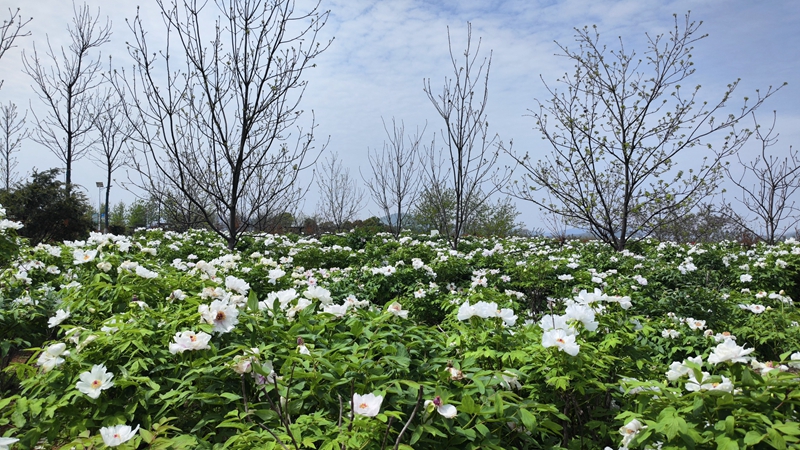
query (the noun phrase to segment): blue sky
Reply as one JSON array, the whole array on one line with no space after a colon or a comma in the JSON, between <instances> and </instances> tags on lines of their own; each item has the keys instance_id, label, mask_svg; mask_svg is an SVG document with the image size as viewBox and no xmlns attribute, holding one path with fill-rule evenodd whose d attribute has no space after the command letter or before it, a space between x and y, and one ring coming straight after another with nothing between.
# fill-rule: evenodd
<instances>
[{"instance_id":1,"label":"blue sky","mask_svg":"<svg viewBox=\"0 0 800 450\"><path fill-rule=\"evenodd\" d=\"M550 152L534 128L528 111L548 98L542 80L552 85L573 67L568 59L555 55L560 50L554 41L572 48L574 27L597 25L602 41L614 50L621 35L626 48L645 52L646 34L666 33L674 24L673 13L681 17L691 10L691 19L704 22L700 30L710 36L696 43L693 57L697 71L686 83L701 86L700 99L718 102L727 84L742 78L730 106L740 105L743 97L785 82L790 83L765 103L758 116L766 122L777 109L780 140L774 150L779 153L793 144L800 145L800 78L800 6L789 0L710 0L552 1L509 0L505 1L323 0L320 8L330 10L329 21L321 33L322 39L335 38L329 49L316 60L317 67L307 71L308 86L301 105L309 120L312 109L319 125L316 131L319 142L331 137L327 151L341 154L353 175L368 174L367 150L381 148L386 138L381 120L403 120L407 129L426 126L425 142L441 129L441 122L423 91L423 80L429 78L435 92L452 73L447 46L448 25L456 53L466 45L466 22L472 22L474 39L481 38L481 56L492 56L487 114L491 133L497 133L503 142L513 141L513 151L544 156ZM0 66L0 78L6 79L0 94L0 102L14 101L21 108L45 109L32 90L30 79L22 72L21 53L45 46L47 35L54 45L66 44L66 27L72 15L72 3L62 0L38 0L34 2L0 0L1 9L21 7L21 16L34 18L28 28L33 34L17 41L18 47L7 52ZM135 16L136 2L88 1L88 5L113 21L113 41L100 49L104 58L112 54L115 66L131 65L124 43L132 37L124 19ZM20 174L61 164L48 150L28 139L18 155ZM96 198L94 182L103 178L102 171L86 158L76 164L75 182L89 187L90 198ZM163 28L155 1L141 1L145 27L156 36ZM527 227L542 226L537 207L524 203L517 203ZM302 209L313 213L317 201L315 189L310 190ZM114 189L111 199L131 202L133 194ZM371 202L362 212L363 218L380 212ZM298 0L298 9L311 3ZM751 145L745 148L745 153L757 150ZM682 164L692 165L691 155Z\"/></svg>"}]
</instances>

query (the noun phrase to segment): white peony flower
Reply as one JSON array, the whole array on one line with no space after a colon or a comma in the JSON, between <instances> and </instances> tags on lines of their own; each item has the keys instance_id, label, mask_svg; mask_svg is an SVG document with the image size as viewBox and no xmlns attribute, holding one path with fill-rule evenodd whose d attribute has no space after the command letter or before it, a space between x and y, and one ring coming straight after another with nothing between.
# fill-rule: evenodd
<instances>
[{"instance_id":1,"label":"white peony flower","mask_svg":"<svg viewBox=\"0 0 800 450\"><path fill-rule=\"evenodd\" d=\"M66 350L66 343L57 343L49 346L42 352L37 361L37 365L42 366L43 372L47 372L66 361L61 356L67 356L71 353Z\"/></svg>"},{"instance_id":2,"label":"white peony flower","mask_svg":"<svg viewBox=\"0 0 800 450\"><path fill-rule=\"evenodd\" d=\"M689 372L689 380L687 381L685 386L688 391L692 392L706 390L719 390L731 393L733 391L734 387L731 381L726 376L721 376L722 382L710 382L708 381L711 377L708 372L701 372L702 379L698 381L695 377L694 372Z\"/></svg>"},{"instance_id":3,"label":"white peony flower","mask_svg":"<svg viewBox=\"0 0 800 450\"><path fill-rule=\"evenodd\" d=\"M473 307L475 315L482 318L488 318L497 316L498 307L495 302L490 302L478 301Z\"/></svg>"},{"instance_id":4,"label":"white peony flower","mask_svg":"<svg viewBox=\"0 0 800 450\"><path fill-rule=\"evenodd\" d=\"M17 438L5 437L0 437L0 450L8 450L12 444L13 445L20 440Z\"/></svg>"},{"instance_id":5,"label":"white peony flower","mask_svg":"<svg viewBox=\"0 0 800 450\"><path fill-rule=\"evenodd\" d=\"M110 427L104 427L99 430L100 433L106 446L115 447L133 438L136 434L140 427L138 424L134 430L128 425L117 425Z\"/></svg>"},{"instance_id":6,"label":"white peony flower","mask_svg":"<svg viewBox=\"0 0 800 450\"><path fill-rule=\"evenodd\" d=\"M589 331L596 331L598 324L595 320L595 312L589 305L574 303L566 307L565 315L567 322L574 320L583 323L584 327Z\"/></svg>"},{"instance_id":7,"label":"white peony flower","mask_svg":"<svg viewBox=\"0 0 800 450\"><path fill-rule=\"evenodd\" d=\"M201 350L210 348L209 343L212 336L204 332L195 333L194 331L177 332L173 338L174 342L169 344L169 351L173 354L182 353L188 350Z\"/></svg>"},{"instance_id":8,"label":"white peony flower","mask_svg":"<svg viewBox=\"0 0 800 450\"><path fill-rule=\"evenodd\" d=\"M238 317L239 311L232 305L227 302L219 300L215 300L209 305L199 305L198 311L201 315L201 320L214 326L214 331L220 333L226 333L231 331L238 323Z\"/></svg>"},{"instance_id":9,"label":"white peony flower","mask_svg":"<svg viewBox=\"0 0 800 450\"><path fill-rule=\"evenodd\" d=\"M69 309L65 310L59 309L54 317L49 318L48 323L48 328L52 328L60 324L65 320L70 317L70 313Z\"/></svg>"},{"instance_id":10,"label":"white peony flower","mask_svg":"<svg viewBox=\"0 0 800 450\"><path fill-rule=\"evenodd\" d=\"M464 321L468 320L473 316L477 314L474 307L470 305L467 299L460 307L457 314L457 319L460 321Z\"/></svg>"},{"instance_id":11,"label":"white peony flower","mask_svg":"<svg viewBox=\"0 0 800 450\"><path fill-rule=\"evenodd\" d=\"M113 374L108 372L104 365L94 365L91 371L81 373L79 377L81 379L76 384L76 388L81 392L94 399L98 398L102 390L108 389L115 384L112 382Z\"/></svg>"},{"instance_id":12,"label":"white peony flower","mask_svg":"<svg viewBox=\"0 0 800 450\"><path fill-rule=\"evenodd\" d=\"M622 447L627 447L634 438L639 431L647 427L642 424L638 419L634 419L619 429L619 433L623 436Z\"/></svg>"},{"instance_id":13,"label":"white peony flower","mask_svg":"<svg viewBox=\"0 0 800 450\"><path fill-rule=\"evenodd\" d=\"M441 396L437 396L432 400L427 400L424 402L424 406L429 413L434 409L441 415L446 418L452 418L457 415L457 411L456 407L450 404L442 404Z\"/></svg>"},{"instance_id":14,"label":"white peony flower","mask_svg":"<svg viewBox=\"0 0 800 450\"><path fill-rule=\"evenodd\" d=\"M403 310L401 304L397 302L394 302L388 306L387 311L392 314L399 317L406 319L408 318L408 310Z\"/></svg>"},{"instance_id":15,"label":"white peony flower","mask_svg":"<svg viewBox=\"0 0 800 450\"><path fill-rule=\"evenodd\" d=\"M746 356L754 351L754 349L745 349L739 346L732 339L727 339L716 346L713 352L709 355L708 360L710 363L715 364L727 361L745 363L751 358Z\"/></svg>"},{"instance_id":16,"label":"white peony flower","mask_svg":"<svg viewBox=\"0 0 800 450\"><path fill-rule=\"evenodd\" d=\"M345 303L341 305L331 304L323 306L322 312L332 314L337 317L342 317L345 315L349 305Z\"/></svg>"},{"instance_id":17,"label":"white peony flower","mask_svg":"<svg viewBox=\"0 0 800 450\"><path fill-rule=\"evenodd\" d=\"M85 251L81 249L75 249L73 252L73 263L77 265L92 261L97 255L97 250L91 250Z\"/></svg>"},{"instance_id":18,"label":"white peony flower","mask_svg":"<svg viewBox=\"0 0 800 450\"><path fill-rule=\"evenodd\" d=\"M324 288L317 286L309 286L303 294L307 299L311 300L318 299L322 305L326 305L331 303L332 299L330 291Z\"/></svg>"},{"instance_id":19,"label":"white peony flower","mask_svg":"<svg viewBox=\"0 0 800 450\"><path fill-rule=\"evenodd\" d=\"M574 335L568 335L564 329L554 329L545 332L542 337L542 345L546 348L555 346L560 350L572 356L576 356L579 352L580 346L576 344Z\"/></svg>"},{"instance_id":20,"label":"white peony flower","mask_svg":"<svg viewBox=\"0 0 800 450\"><path fill-rule=\"evenodd\" d=\"M353 405L354 413L360 415L367 417L374 417L379 413L383 398L383 396L377 396L371 393L363 395L357 394L353 394Z\"/></svg>"},{"instance_id":21,"label":"white peony flower","mask_svg":"<svg viewBox=\"0 0 800 450\"><path fill-rule=\"evenodd\" d=\"M247 295L250 289L250 285L243 280L233 276L226 276L225 283L226 289L236 292L241 295Z\"/></svg>"},{"instance_id":22,"label":"white peony flower","mask_svg":"<svg viewBox=\"0 0 800 450\"><path fill-rule=\"evenodd\" d=\"M513 310L509 308L504 308L497 311L497 317L501 318L506 326L515 326L518 316L514 314Z\"/></svg>"}]
</instances>

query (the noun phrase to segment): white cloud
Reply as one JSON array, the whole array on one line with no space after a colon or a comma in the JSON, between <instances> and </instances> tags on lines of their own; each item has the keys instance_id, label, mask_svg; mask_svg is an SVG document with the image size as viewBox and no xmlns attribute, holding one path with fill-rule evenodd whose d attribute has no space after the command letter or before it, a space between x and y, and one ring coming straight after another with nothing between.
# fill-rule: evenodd
<instances>
[{"instance_id":1,"label":"white cloud","mask_svg":"<svg viewBox=\"0 0 800 450\"><path fill-rule=\"evenodd\" d=\"M492 50L488 115L492 129L506 142L513 139L516 151L547 152L526 111L536 107L535 99L548 99L540 75L550 86L557 86L556 79L573 68L569 60L554 55L560 52L554 41L573 49L573 27L596 24L602 40L611 50L618 47L617 35L641 56L645 50L645 31L652 35L671 31L673 12L681 16L692 9L692 19L705 21L701 29L711 36L696 43L693 54L697 71L688 84L703 84L701 95L711 101L718 99L727 82L743 78L734 99L753 94L755 89L794 80L800 69L800 30L800 10L791 2L765 2L709 0L638 1L565 0L448 1L400 0L386 1L330 0L320 6L332 12L320 38L336 37L332 44L307 73L308 86L301 106L307 113L304 123L310 123L310 109L316 113L318 141L331 137L329 150L339 152L355 174L359 166L368 174L367 148L381 148L385 137L380 118L404 120L408 130L428 123L426 141L442 127L422 89L423 79L430 78L434 91L452 71L447 50L447 26L451 34L454 53L464 50L467 20L473 22L473 39L481 38L481 54L487 57ZM35 18L29 28L33 35L18 40L19 48L10 50L3 58L0 77L6 80L0 95L0 102L14 101L23 109L30 105L38 112L45 111L30 87L31 81L21 70L20 51L30 54L34 41L41 53L47 33L53 46L67 45L66 28L72 14L71 3L58 0L39 0L20 4L22 16ZM136 14L132 4L93 1L90 6L113 21L113 42L102 48L103 56L112 55L116 64L127 67L131 65L124 42L133 38L124 20ZM782 145L799 144L800 87L790 84L764 106L764 113L777 108ZM19 156L21 172L52 167L61 164L51 153L29 140ZM146 0L142 8L143 20L152 37L151 46L157 48L163 28L154 0ZM102 171L85 159L76 164L75 180L87 187L102 176ZM530 225L540 225L537 208L522 204L523 220ZM130 201L133 196L115 191L112 198ZM316 204L313 189L305 205ZM311 3L303 0L298 8Z\"/></svg>"}]
</instances>

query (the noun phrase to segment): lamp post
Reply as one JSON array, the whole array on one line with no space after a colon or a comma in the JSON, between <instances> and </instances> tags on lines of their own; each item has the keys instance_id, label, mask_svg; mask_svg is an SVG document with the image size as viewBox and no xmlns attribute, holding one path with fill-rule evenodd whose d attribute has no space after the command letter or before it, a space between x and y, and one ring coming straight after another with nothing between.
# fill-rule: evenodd
<instances>
[{"instance_id":1,"label":"lamp post","mask_svg":"<svg viewBox=\"0 0 800 450\"><path fill-rule=\"evenodd\" d=\"M102 188L104 187L104 183L102 182L96 182L96 186L98 187L98 232L102 231L101 230L101 217L102 199L101 201L102 193Z\"/></svg>"}]
</instances>

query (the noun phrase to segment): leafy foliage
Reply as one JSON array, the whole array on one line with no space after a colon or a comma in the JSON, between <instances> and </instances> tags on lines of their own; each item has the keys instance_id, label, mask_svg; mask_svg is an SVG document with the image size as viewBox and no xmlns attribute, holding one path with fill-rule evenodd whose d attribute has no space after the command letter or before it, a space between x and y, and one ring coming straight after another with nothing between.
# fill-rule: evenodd
<instances>
[{"instance_id":1,"label":"leafy foliage","mask_svg":"<svg viewBox=\"0 0 800 450\"><path fill-rule=\"evenodd\" d=\"M456 252L443 237L383 234L329 234L317 239L275 235L246 237L233 252L218 235L203 231L180 233L149 229L128 237L93 233L85 242L19 248L18 255L0 275L0 346L3 358L0 427L24 446L96 448L104 444L100 429L122 424L139 427L122 447L185 448L466 448L470 449L650 447L675 448L789 447L797 443L798 427L796 386L800 364L800 315L792 301L800 260L800 242L749 248L730 242L690 245L643 240L635 251L619 251L598 242L465 238ZM113 377L94 399L78 384L100 363ZM576 347L570 353L547 339L561 316Z\"/></svg>"}]
</instances>

